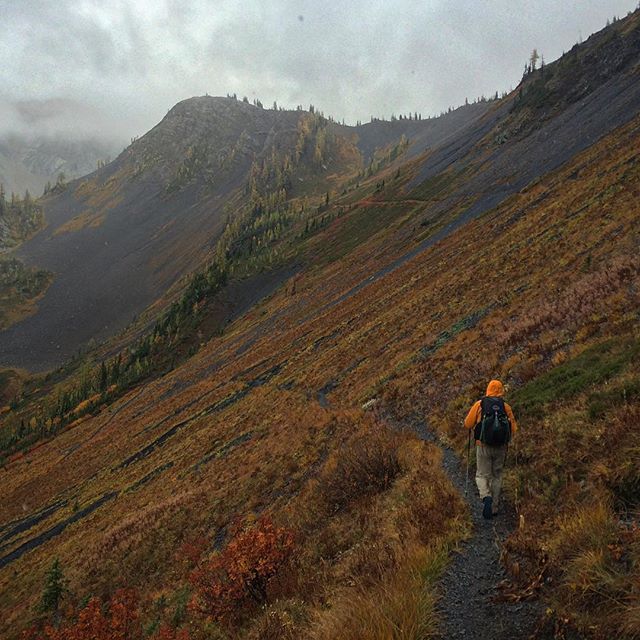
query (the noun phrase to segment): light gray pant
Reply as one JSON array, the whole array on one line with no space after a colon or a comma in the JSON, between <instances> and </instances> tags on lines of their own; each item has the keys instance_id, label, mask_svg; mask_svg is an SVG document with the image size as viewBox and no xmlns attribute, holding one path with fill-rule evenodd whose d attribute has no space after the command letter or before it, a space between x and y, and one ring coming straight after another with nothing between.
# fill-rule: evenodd
<instances>
[{"instance_id":1,"label":"light gray pant","mask_svg":"<svg viewBox=\"0 0 640 640\"><path fill-rule=\"evenodd\" d=\"M496 447L479 444L476 447L476 482L481 499L488 496L492 496L494 508L498 505L502 483L503 470L507 449L507 445L497 446Z\"/></svg>"}]
</instances>

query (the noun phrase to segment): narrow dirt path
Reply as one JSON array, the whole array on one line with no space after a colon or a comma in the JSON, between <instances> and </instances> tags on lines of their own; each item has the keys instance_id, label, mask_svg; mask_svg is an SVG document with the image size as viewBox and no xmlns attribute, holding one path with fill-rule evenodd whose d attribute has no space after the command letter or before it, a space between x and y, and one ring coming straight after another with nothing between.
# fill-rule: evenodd
<instances>
[{"instance_id":1,"label":"narrow dirt path","mask_svg":"<svg viewBox=\"0 0 640 640\"><path fill-rule=\"evenodd\" d=\"M537 601L513 603L498 600L498 585L506 576L500 561L500 545L516 525L516 514L508 509L490 521L481 517L481 508L471 470L467 500L472 515L473 525L472 536L460 546L441 582L441 597L439 609L441 618L441 635L444 640L527 640L535 630L543 611L543 605ZM464 495L465 483L465 468L451 449L443 447L443 466L455 487ZM434 436L425 423L413 425L421 440L435 442Z\"/></svg>"}]
</instances>

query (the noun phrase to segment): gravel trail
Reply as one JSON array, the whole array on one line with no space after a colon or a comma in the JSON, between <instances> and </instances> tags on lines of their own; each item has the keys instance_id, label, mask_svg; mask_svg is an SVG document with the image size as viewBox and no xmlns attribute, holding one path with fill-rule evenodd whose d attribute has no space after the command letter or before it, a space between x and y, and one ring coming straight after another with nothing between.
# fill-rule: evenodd
<instances>
[{"instance_id":1,"label":"gravel trail","mask_svg":"<svg viewBox=\"0 0 640 640\"><path fill-rule=\"evenodd\" d=\"M441 582L441 597L439 609L441 618L441 637L445 640L527 640L535 632L543 612L543 605L538 601L529 601L514 603L499 600L498 584L507 576L500 562L500 545L517 524L516 513L508 507L492 520L484 520L481 515L481 505L475 488L474 469L470 469L469 492L466 499L472 514L473 530L471 537L463 543L454 557ZM460 461L451 449L443 447L443 467L456 488L464 495L465 485L465 461ZM415 425L415 430L421 439L435 442L434 436L423 422Z\"/></svg>"}]
</instances>

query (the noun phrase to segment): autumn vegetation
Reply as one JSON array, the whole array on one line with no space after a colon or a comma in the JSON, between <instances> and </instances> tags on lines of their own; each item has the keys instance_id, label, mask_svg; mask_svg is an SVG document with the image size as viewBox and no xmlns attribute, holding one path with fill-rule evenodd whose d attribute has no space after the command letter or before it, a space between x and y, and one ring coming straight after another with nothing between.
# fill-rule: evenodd
<instances>
[{"instance_id":1,"label":"autumn vegetation","mask_svg":"<svg viewBox=\"0 0 640 640\"><path fill-rule=\"evenodd\" d=\"M38 639L292 639L432 638L438 627L438 582L451 553L470 531L466 507L442 469L441 443L464 451L461 418L492 376L503 380L522 429L509 454L505 496L521 518L501 551L508 578L501 586L501 597L511 601L538 598L547 606L540 637L635 638L640 634L638 494L640 461L639 294L638 230L640 118L608 134L571 160L381 276L381 271L443 225L429 219L430 209L451 197L456 213L470 203L454 196L463 176L447 171L414 185L421 159L405 161L406 144L378 152L372 162L335 181L328 198L327 180L303 193L290 172L350 151L334 144L329 123L310 113L291 134L296 143L289 152L255 163L243 188L245 208L229 222L213 257L125 348L102 347L64 371L25 382L10 408L0 416L4 455L0 542L0 635ZM220 331L198 338L214 309L212 302L231 276L293 263L303 265L281 288ZM208 169L206 152L195 149L166 187L170 198ZM528 128L550 115L543 102L524 92L514 117L526 110ZM436 441L418 440L414 428L427 422ZM482 144L505 145L491 134Z\"/></svg>"},{"instance_id":2,"label":"autumn vegetation","mask_svg":"<svg viewBox=\"0 0 640 640\"><path fill-rule=\"evenodd\" d=\"M382 418L351 411L331 419L330 427L336 435L342 432L340 448L318 464L310 482L293 493L280 510L278 525L269 514L229 522L223 545L218 534L211 539L199 532L198 516L186 517L177 509L189 499L184 495L118 525L106 533L99 548L86 550L83 573L103 595L79 597L78 586L64 576L65 563L56 561L47 574L37 622L22 635L27 640L77 639L132 640L143 633L158 640L220 637L283 638L292 637L341 638L390 633L395 628L407 629L405 637L418 637L435 626L435 599L424 583L435 580L451 546L467 526L460 498L446 486L436 445L425 446L412 435L385 424ZM150 580L149 564L172 567L170 591L165 571L161 571L162 591L153 601L140 597L145 585L130 572L145 572L145 580ZM157 545L163 545L168 528L175 536L165 557ZM123 579L137 587L115 587ZM103 582L109 571L112 580Z\"/></svg>"},{"instance_id":3,"label":"autumn vegetation","mask_svg":"<svg viewBox=\"0 0 640 640\"><path fill-rule=\"evenodd\" d=\"M250 530L242 532L231 541L222 552L199 565L190 576L190 581L194 587L195 593L193 608L207 617L217 622L225 622L250 601L259 605L267 603L269 584L293 552L294 540L293 532L281 527L276 527L268 518L263 518Z\"/></svg>"},{"instance_id":4,"label":"autumn vegetation","mask_svg":"<svg viewBox=\"0 0 640 640\"><path fill-rule=\"evenodd\" d=\"M4 329L33 311L33 304L46 289L51 281L51 274L45 270L25 267L20 260L12 257L3 257L0 261L0 329ZM27 191L23 198L13 193L8 200L2 185L0 183L0 253L20 243L41 228L44 222L42 208Z\"/></svg>"}]
</instances>

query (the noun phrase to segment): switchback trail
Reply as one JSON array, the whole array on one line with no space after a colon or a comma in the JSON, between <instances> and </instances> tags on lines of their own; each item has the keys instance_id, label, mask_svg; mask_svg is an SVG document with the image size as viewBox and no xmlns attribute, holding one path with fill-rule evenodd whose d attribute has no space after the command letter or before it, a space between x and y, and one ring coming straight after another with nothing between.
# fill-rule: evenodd
<instances>
[{"instance_id":1,"label":"switchback trail","mask_svg":"<svg viewBox=\"0 0 640 640\"><path fill-rule=\"evenodd\" d=\"M507 602L499 600L498 585L506 576L500 561L500 545L516 525L515 513L508 509L491 520L484 520L481 515L480 503L475 490L473 474L469 481L469 493L466 499L472 515L473 527L471 537L462 544L460 549L455 555L440 584L441 596L439 611L441 619L441 637L445 640L525 640L533 634L541 617L543 606L539 601ZM443 447L443 467L455 487L464 495L465 479L464 465L450 449ZM434 435L423 422L413 425L421 440L435 441Z\"/></svg>"}]
</instances>

